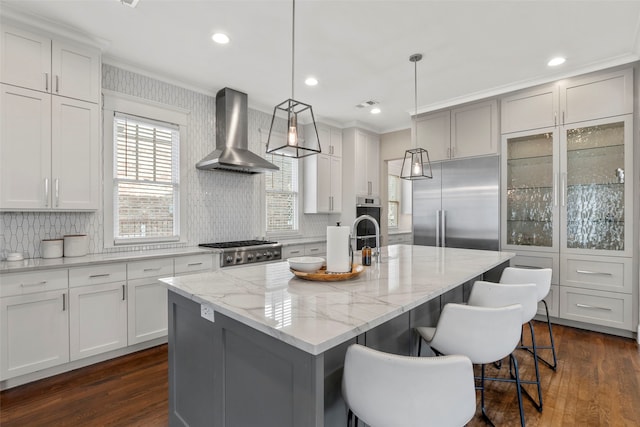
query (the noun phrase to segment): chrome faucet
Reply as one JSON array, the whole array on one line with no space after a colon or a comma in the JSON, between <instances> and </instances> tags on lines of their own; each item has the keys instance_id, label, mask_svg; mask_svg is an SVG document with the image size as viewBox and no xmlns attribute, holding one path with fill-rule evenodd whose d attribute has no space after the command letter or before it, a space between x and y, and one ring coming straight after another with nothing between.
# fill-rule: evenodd
<instances>
[{"instance_id":1,"label":"chrome faucet","mask_svg":"<svg viewBox=\"0 0 640 427\"><path fill-rule=\"evenodd\" d=\"M354 243L357 242L357 226L360 222L364 220L368 220L374 224L376 235L376 246L374 255L376 258L376 262L380 263L381 259L380 252L380 228L377 220L373 217L369 215L362 215L357 217L354 222L352 226L351 233L351 237L354 241ZM354 246L357 247L357 245Z\"/></svg>"}]
</instances>

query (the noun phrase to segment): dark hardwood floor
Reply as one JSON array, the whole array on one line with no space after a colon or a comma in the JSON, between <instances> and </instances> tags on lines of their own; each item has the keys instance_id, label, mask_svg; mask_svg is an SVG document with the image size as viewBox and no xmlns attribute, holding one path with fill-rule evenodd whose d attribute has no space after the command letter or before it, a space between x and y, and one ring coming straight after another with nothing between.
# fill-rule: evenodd
<instances>
[{"instance_id":1,"label":"dark hardwood floor","mask_svg":"<svg viewBox=\"0 0 640 427\"><path fill-rule=\"evenodd\" d=\"M167 359L167 346L165 345L4 391L0 393L0 423L3 427L24 426L166 426L168 422ZM540 413L525 399L527 426L640 426L640 351L634 340L558 326L554 330L559 359L557 373L542 365L544 412ZM492 382L487 385L487 410L496 426L518 426L519 422L515 389L513 384ZM523 377L529 378L533 375L532 358L523 351L518 351L518 358L521 362ZM485 426L477 408L477 414L468 426ZM544 334L544 324L536 323L536 332L541 338ZM499 374L507 374L504 365Z\"/></svg>"}]
</instances>

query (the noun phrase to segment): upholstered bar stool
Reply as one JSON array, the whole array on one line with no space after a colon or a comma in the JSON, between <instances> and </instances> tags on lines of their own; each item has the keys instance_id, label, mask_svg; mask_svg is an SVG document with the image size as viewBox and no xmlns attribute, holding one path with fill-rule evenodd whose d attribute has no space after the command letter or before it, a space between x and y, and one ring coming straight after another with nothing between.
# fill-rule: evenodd
<instances>
[{"instance_id":1,"label":"upholstered bar stool","mask_svg":"<svg viewBox=\"0 0 640 427\"><path fill-rule=\"evenodd\" d=\"M535 269L531 268L507 267L503 272L500 279L500 283L509 284L536 283L537 289L537 296L538 302L542 302L545 308L548 333L549 333L550 346L541 346L536 343L536 347L537 351L546 349L550 349L552 353L553 362L546 360L538 353L537 358L555 371L557 367L557 358L552 329L547 302L543 299L548 295L550 288L552 276L552 269L548 268ZM532 352L532 346L524 346L528 351Z\"/></svg>"},{"instance_id":2,"label":"upholstered bar stool","mask_svg":"<svg viewBox=\"0 0 640 427\"><path fill-rule=\"evenodd\" d=\"M536 314L537 310L537 287L534 283L526 284L498 284L490 282L480 281L476 281L473 286L468 301L468 305L483 307L500 307L518 303L522 305L522 311L521 326L528 323L532 339L532 351L534 355L535 381L524 380L520 380L520 384L536 384L538 397L537 402L525 388L522 389L525 393L532 401L538 411L542 412L542 395L539 370L533 325L531 321Z\"/></svg>"},{"instance_id":3,"label":"upholstered bar stool","mask_svg":"<svg viewBox=\"0 0 640 427\"><path fill-rule=\"evenodd\" d=\"M372 427L401 426L462 426L472 419L475 413L476 405L472 364L468 357L458 355L435 358L424 358L396 355L382 352L353 343L347 350L344 366L342 393L349 408L349 426L354 420L360 419Z\"/></svg>"},{"instance_id":4,"label":"upholstered bar stool","mask_svg":"<svg viewBox=\"0 0 640 427\"><path fill-rule=\"evenodd\" d=\"M481 365L480 385L475 388L480 390L482 415L490 422L485 408L484 395L485 379L485 364L493 363L509 356L513 367L514 377L512 381L516 383L521 425L525 425L524 413L522 404L521 387L517 361L513 354L519 342L522 325L522 306L518 304L497 308L477 307L452 303L445 305L435 328L429 327L419 327L415 329L420 335L419 348L423 340L439 355L462 354L468 357L472 363Z\"/></svg>"}]
</instances>

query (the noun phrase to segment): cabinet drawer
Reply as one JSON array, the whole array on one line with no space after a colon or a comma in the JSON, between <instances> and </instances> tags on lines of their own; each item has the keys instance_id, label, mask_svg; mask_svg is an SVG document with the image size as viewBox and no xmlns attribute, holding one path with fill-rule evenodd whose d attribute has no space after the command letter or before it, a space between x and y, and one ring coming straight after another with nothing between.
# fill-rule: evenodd
<instances>
[{"instance_id":1,"label":"cabinet drawer","mask_svg":"<svg viewBox=\"0 0 640 427\"><path fill-rule=\"evenodd\" d=\"M303 245L292 245L290 246L286 246L282 248L282 259L285 260L288 258L295 257L304 256L305 254L305 246Z\"/></svg>"},{"instance_id":2,"label":"cabinet drawer","mask_svg":"<svg viewBox=\"0 0 640 427\"><path fill-rule=\"evenodd\" d=\"M200 255L196 255L176 257L174 261L174 268L175 274L182 274L203 271L209 271L213 269L213 254L202 254Z\"/></svg>"},{"instance_id":3,"label":"cabinet drawer","mask_svg":"<svg viewBox=\"0 0 640 427\"><path fill-rule=\"evenodd\" d=\"M304 254L308 256L312 256L325 255L326 253L326 244L324 243L316 243L312 244L305 244L305 249Z\"/></svg>"},{"instance_id":4,"label":"cabinet drawer","mask_svg":"<svg viewBox=\"0 0 640 427\"><path fill-rule=\"evenodd\" d=\"M606 292L562 286L560 289L560 318L629 330L634 330L632 323L632 295L609 292Z\"/></svg>"},{"instance_id":5,"label":"cabinet drawer","mask_svg":"<svg viewBox=\"0 0 640 427\"><path fill-rule=\"evenodd\" d=\"M68 269L56 269L54 270L48 270L18 273L4 274L0 274L0 296L5 297L5 296L20 295L68 288Z\"/></svg>"},{"instance_id":6,"label":"cabinet drawer","mask_svg":"<svg viewBox=\"0 0 640 427\"><path fill-rule=\"evenodd\" d=\"M551 285L550 290L548 294L543 300L546 301L550 317L559 317L559 285ZM539 302L538 307L537 314L545 316L544 320L546 321L546 313L545 308L543 302Z\"/></svg>"},{"instance_id":7,"label":"cabinet drawer","mask_svg":"<svg viewBox=\"0 0 640 427\"><path fill-rule=\"evenodd\" d=\"M543 253L519 253L511 259L510 264L512 267L535 268L552 268L552 277L551 282L554 286L559 284L559 254Z\"/></svg>"},{"instance_id":8,"label":"cabinet drawer","mask_svg":"<svg viewBox=\"0 0 640 427\"><path fill-rule=\"evenodd\" d=\"M561 277L563 285L598 290L628 293L632 293L632 258L588 257L562 256L562 262Z\"/></svg>"},{"instance_id":9,"label":"cabinet drawer","mask_svg":"<svg viewBox=\"0 0 640 427\"><path fill-rule=\"evenodd\" d=\"M160 276L173 276L173 258L164 258L158 259L132 262L127 264L127 279L133 279Z\"/></svg>"},{"instance_id":10,"label":"cabinet drawer","mask_svg":"<svg viewBox=\"0 0 640 427\"><path fill-rule=\"evenodd\" d=\"M113 264L99 265L87 267L71 268L69 271L69 287L75 287L107 283L126 281L126 264L122 263L120 264Z\"/></svg>"}]
</instances>

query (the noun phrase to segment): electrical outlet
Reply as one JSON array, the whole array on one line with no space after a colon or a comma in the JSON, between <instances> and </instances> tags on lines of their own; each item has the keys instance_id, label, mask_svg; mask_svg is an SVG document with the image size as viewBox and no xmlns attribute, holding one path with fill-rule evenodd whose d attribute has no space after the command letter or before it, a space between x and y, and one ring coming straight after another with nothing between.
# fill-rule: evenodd
<instances>
[{"instance_id":1,"label":"electrical outlet","mask_svg":"<svg viewBox=\"0 0 640 427\"><path fill-rule=\"evenodd\" d=\"M211 307L207 305L203 304L201 304L201 317L202 317L211 322L215 322L214 313L214 309Z\"/></svg>"}]
</instances>

